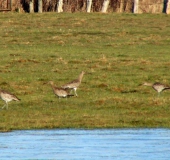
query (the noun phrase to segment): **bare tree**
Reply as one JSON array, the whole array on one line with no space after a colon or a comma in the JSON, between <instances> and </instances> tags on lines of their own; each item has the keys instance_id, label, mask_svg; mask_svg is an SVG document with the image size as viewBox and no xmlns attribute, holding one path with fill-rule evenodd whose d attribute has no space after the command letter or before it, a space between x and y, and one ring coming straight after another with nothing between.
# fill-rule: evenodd
<instances>
[{"instance_id":1,"label":"bare tree","mask_svg":"<svg viewBox=\"0 0 170 160\"><path fill-rule=\"evenodd\" d=\"M89 14L91 10L92 0L87 0L87 8L86 10Z\"/></svg>"},{"instance_id":2,"label":"bare tree","mask_svg":"<svg viewBox=\"0 0 170 160\"><path fill-rule=\"evenodd\" d=\"M134 0L134 6L133 13L138 13L138 6L139 0Z\"/></svg>"},{"instance_id":3,"label":"bare tree","mask_svg":"<svg viewBox=\"0 0 170 160\"><path fill-rule=\"evenodd\" d=\"M58 0L57 9L57 11L58 13L63 12L63 0Z\"/></svg>"},{"instance_id":4,"label":"bare tree","mask_svg":"<svg viewBox=\"0 0 170 160\"><path fill-rule=\"evenodd\" d=\"M124 12L124 8L123 10L124 4L124 0L120 0L120 6L119 11L120 13Z\"/></svg>"},{"instance_id":5,"label":"bare tree","mask_svg":"<svg viewBox=\"0 0 170 160\"><path fill-rule=\"evenodd\" d=\"M42 13L42 0L38 0L38 12L41 13Z\"/></svg>"},{"instance_id":6,"label":"bare tree","mask_svg":"<svg viewBox=\"0 0 170 160\"><path fill-rule=\"evenodd\" d=\"M102 7L101 13L102 12L103 13L106 13L107 10L109 5L109 0L104 0Z\"/></svg>"},{"instance_id":7,"label":"bare tree","mask_svg":"<svg viewBox=\"0 0 170 160\"><path fill-rule=\"evenodd\" d=\"M29 11L30 13L34 13L34 0L30 0L29 5Z\"/></svg>"},{"instance_id":8,"label":"bare tree","mask_svg":"<svg viewBox=\"0 0 170 160\"><path fill-rule=\"evenodd\" d=\"M167 0L166 13L169 14L170 14L170 0Z\"/></svg>"}]
</instances>

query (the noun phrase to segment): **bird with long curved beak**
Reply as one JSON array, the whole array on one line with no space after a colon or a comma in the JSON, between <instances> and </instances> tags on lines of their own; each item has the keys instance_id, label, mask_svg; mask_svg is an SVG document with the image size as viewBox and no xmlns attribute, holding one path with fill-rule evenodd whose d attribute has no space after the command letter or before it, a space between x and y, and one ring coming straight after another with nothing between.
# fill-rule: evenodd
<instances>
[{"instance_id":1,"label":"bird with long curved beak","mask_svg":"<svg viewBox=\"0 0 170 160\"><path fill-rule=\"evenodd\" d=\"M85 73L86 72L82 71L78 78L70 82L65 84L62 86L60 86L64 89L69 89L74 90L75 95L78 96L76 91L77 89L80 85L82 81L82 79Z\"/></svg>"},{"instance_id":2,"label":"bird with long curved beak","mask_svg":"<svg viewBox=\"0 0 170 160\"><path fill-rule=\"evenodd\" d=\"M158 94L159 96L161 92L165 90L169 90L170 88L170 86L157 82L153 83L151 83L146 82L142 84L145 86L151 86L154 90L158 92Z\"/></svg>"},{"instance_id":3,"label":"bird with long curved beak","mask_svg":"<svg viewBox=\"0 0 170 160\"><path fill-rule=\"evenodd\" d=\"M15 95L10 93L10 92L3 90L0 89L0 95L1 99L5 101L5 104L2 108L2 109L6 107L7 110L8 108L8 102L13 101L13 100L16 101L20 101L20 99L15 96Z\"/></svg>"},{"instance_id":4,"label":"bird with long curved beak","mask_svg":"<svg viewBox=\"0 0 170 160\"><path fill-rule=\"evenodd\" d=\"M53 81L49 81L49 83L51 86L55 95L58 96L59 100L61 98L66 98L71 96L75 96L71 94L70 94L68 90L66 89L60 88L55 86Z\"/></svg>"}]
</instances>

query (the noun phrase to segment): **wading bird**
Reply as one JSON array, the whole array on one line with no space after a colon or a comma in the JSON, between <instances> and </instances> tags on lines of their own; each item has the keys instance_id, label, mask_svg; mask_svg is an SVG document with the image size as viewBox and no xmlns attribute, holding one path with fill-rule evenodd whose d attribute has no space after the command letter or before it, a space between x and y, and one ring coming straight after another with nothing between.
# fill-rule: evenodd
<instances>
[{"instance_id":1,"label":"wading bird","mask_svg":"<svg viewBox=\"0 0 170 160\"><path fill-rule=\"evenodd\" d=\"M8 102L12 101L12 100L16 101L20 101L20 99L15 96L15 95L8 92L0 89L0 95L1 99L5 101L6 104L2 107L2 110L5 106L7 110L8 108Z\"/></svg>"},{"instance_id":2,"label":"wading bird","mask_svg":"<svg viewBox=\"0 0 170 160\"><path fill-rule=\"evenodd\" d=\"M158 92L158 94L159 96L162 91L170 89L170 86L168 86L158 82L152 83L154 84L145 82L143 85L146 86L151 86L154 90Z\"/></svg>"},{"instance_id":3,"label":"wading bird","mask_svg":"<svg viewBox=\"0 0 170 160\"><path fill-rule=\"evenodd\" d=\"M73 95L71 95L67 89L60 88L55 86L53 81L49 81L49 83L51 86L55 95L58 96L59 100L61 98L66 98L71 96L75 96Z\"/></svg>"},{"instance_id":4,"label":"wading bird","mask_svg":"<svg viewBox=\"0 0 170 160\"><path fill-rule=\"evenodd\" d=\"M79 86L81 83L83 76L85 73L86 72L82 71L78 78L62 86L62 88L67 89L75 90L74 91L75 95L78 96L76 91Z\"/></svg>"}]
</instances>

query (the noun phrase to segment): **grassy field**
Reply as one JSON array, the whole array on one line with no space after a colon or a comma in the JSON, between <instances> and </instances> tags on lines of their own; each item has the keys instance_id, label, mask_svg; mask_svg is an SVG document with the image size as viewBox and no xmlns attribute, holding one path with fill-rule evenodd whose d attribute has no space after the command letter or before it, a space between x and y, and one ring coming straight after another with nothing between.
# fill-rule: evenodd
<instances>
[{"instance_id":1,"label":"grassy field","mask_svg":"<svg viewBox=\"0 0 170 160\"><path fill-rule=\"evenodd\" d=\"M163 14L144 14L140 15L130 14L106 14L94 13L90 14L82 13L74 13L76 14L64 13L60 14L54 13L32 14L0 13L0 57L1 61L0 66L0 88L7 90L17 95L22 100L19 102L10 102L8 110L0 110L0 131L7 131L19 129L61 128L107 128L138 127L166 127L170 128L170 91L164 91L159 98L156 92L151 88L138 85L144 82L162 82L170 85L170 16ZM80 88L77 90L78 96L60 100L53 94L51 87L46 83L52 79L58 87L65 83L77 78L81 71L86 71ZM3 106L4 101L0 101L0 106Z\"/></svg>"}]
</instances>

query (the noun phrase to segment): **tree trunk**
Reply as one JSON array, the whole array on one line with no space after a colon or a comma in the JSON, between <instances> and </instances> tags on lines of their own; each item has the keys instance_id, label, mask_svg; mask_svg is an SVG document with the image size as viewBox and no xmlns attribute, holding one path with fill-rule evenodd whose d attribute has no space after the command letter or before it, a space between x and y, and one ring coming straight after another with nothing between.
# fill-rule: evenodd
<instances>
[{"instance_id":1,"label":"tree trunk","mask_svg":"<svg viewBox=\"0 0 170 160\"><path fill-rule=\"evenodd\" d=\"M92 0L87 0L87 8L86 10L89 14L91 10Z\"/></svg>"},{"instance_id":2,"label":"tree trunk","mask_svg":"<svg viewBox=\"0 0 170 160\"><path fill-rule=\"evenodd\" d=\"M166 13L166 14L170 14L170 0L167 0Z\"/></svg>"},{"instance_id":3,"label":"tree trunk","mask_svg":"<svg viewBox=\"0 0 170 160\"><path fill-rule=\"evenodd\" d=\"M119 11L120 13L124 12L123 8L124 4L124 0L120 0L120 7Z\"/></svg>"},{"instance_id":4,"label":"tree trunk","mask_svg":"<svg viewBox=\"0 0 170 160\"><path fill-rule=\"evenodd\" d=\"M101 12L103 13L107 13L106 12L108 8L109 2L109 0L104 0Z\"/></svg>"},{"instance_id":5,"label":"tree trunk","mask_svg":"<svg viewBox=\"0 0 170 160\"><path fill-rule=\"evenodd\" d=\"M134 6L133 13L138 13L138 6L139 0L134 0Z\"/></svg>"},{"instance_id":6,"label":"tree trunk","mask_svg":"<svg viewBox=\"0 0 170 160\"><path fill-rule=\"evenodd\" d=\"M63 0L59 0L58 3L57 7L57 11L58 13L63 12Z\"/></svg>"},{"instance_id":7,"label":"tree trunk","mask_svg":"<svg viewBox=\"0 0 170 160\"><path fill-rule=\"evenodd\" d=\"M30 0L29 7L29 11L30 13L34 13L34 0Z\"/></svg>"},{"instance_id":8,"label":"tree trunk","mask_svg":"<svg viewBox=\"0 0 170 160\"><path fill-rule=\"evenodd\" d=\"M41 13L42 13L42 0L38 0L38 12Z\"/></svg>"}]
</instances>

